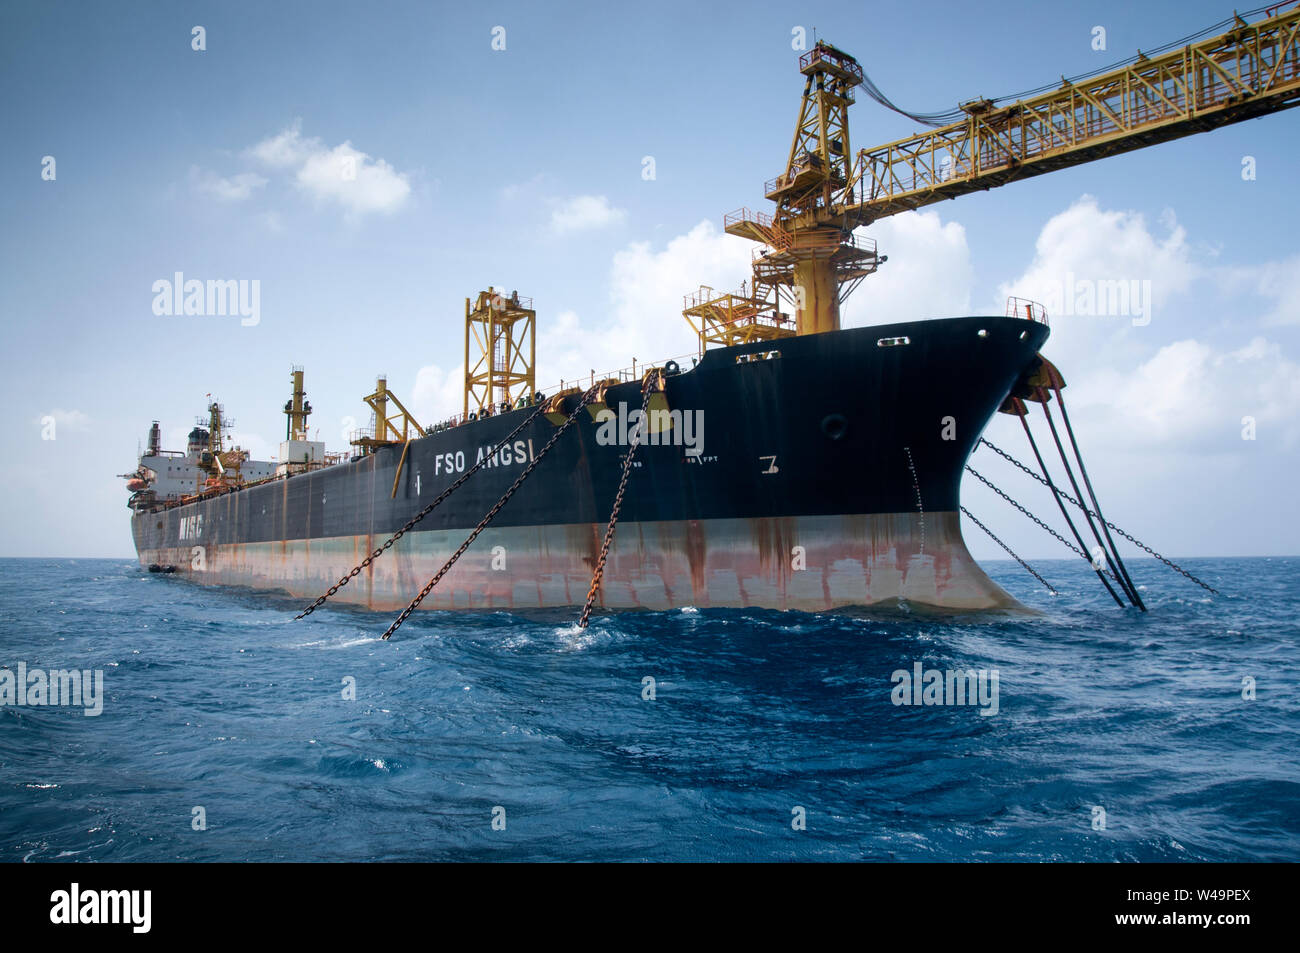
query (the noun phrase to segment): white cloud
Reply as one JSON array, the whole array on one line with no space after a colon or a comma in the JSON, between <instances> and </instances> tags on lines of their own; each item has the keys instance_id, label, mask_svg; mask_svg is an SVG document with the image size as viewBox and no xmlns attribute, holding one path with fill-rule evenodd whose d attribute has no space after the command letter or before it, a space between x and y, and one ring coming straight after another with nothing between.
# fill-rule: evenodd
<instances>
[{"instance_id":1,"label":"white cloud","mask_svg":"<svg viewBox=\"0 0 1300 953\"><path fill-rule=\"evenodd\" d=\"M1009 295L1046 303L1052 334L1050 348L1058 354L1065 353L1085 359L1096 356L1104 365L1129 364L1149 353L1154 343L1176 326L1180 333L1187 332L1186 313L1171 310L1170 301L1187 293L1199 273L1186 234L1170 211L1161 216L1164 235L1153 235L1141 213L1101 209L1094 197L1085 195L1046 222L1037 239L1033 261L1020 277L1000 285L995 299L987 305L997 314L1002 313ZM1125 314L1098 306L1093 313L1085 313L1076 290L1094 290L1099 301L1105 297L1101 289L1121 283L1137 288L1143 302L1141 310L1131 305Z\"/></svg>"},{"instance_id":2,"label":"white cloud","mask_svg":"<svg viewBox=\"0 0 1300 953\"><path fill-rule=\"evenodd\" d=\"M1253 417L1260 432L1278 436L1287 447L1300 439L1300 366L1285 357L1277 344L1257 336L1243 346L1230 352L1190 338L1167 344L1132 369L1099 368L1075 380L1069 406L1085 408L1093 430L1106 434L1107 445L1158 452L1163 448L1222 451L1239 447L1243 417Z\"/></svg>"},{"instance_id":3,"label":"white cloud","mask_svg":"<svg viewBox=\"0 0 1300 953\"><path fill-rule=\"evenodd\" d=\"M551 216L551 226L558 235L576 231L602 228L622 223L626 218L626 210L612 207L605 196L580 195L560 202L553 210Z\"/></svg>"},{"instance_id":4,"label":"white cloud","mask_svg":"<svg viewBox=\"0 0 1300 953\"><path fill-rule=\"evenodd\" d=\"M905 213L879 221L867 229L858 229L858 235L876 240L879 253L889 258L874 275L868 276L842 307L841 326L853 327L969 314L973 273L965 229L956 222L943 223L937 211Z\"/></svg>"},{"instance_id":5,"label":"white cloud","mask_svg":"<svg viewBox=\"0 0 1300 953\"><path fill-rule=\"evenodd\" d=\"M559 311L545 322L545 332L537 338L537 389L552 394L562 380L584 379L630 366L635 357L638 367L676 357L689 368L689 356L698 353L698 340L681 314L684 295L698 290L702 280L721 290L736 289L749 278L750 242L721 233L712 223L704 220L687 233L675 238L658 251L648 242L633 242L614 254L609 273L611 308L601 320L588 327L572 309ZM449 371L437 364L420 368L409 408L426 425L461 412L464 368L459 364Z\"/></svg>"},{"instance_id":6,"label":"white cloud","mask_svg":"<svg viewBox=\"0 0 1300 953\"><path fill-rule=\"evenodd\" d=\"M398 210L405 204L412 192L408 175L400 172L383 159L376 159L357 149L348 141L330 148L318 138L304 138L301 134L301 122L296 120L289 128L250 147L244 154L270 168L292 173L296 187L317 201L338 203L353 217L373 212L389 214Z\"/></svg>"},{"instance_id":7,"label":"white cloud","mask_svg":"<svg viewBox=\"0 0 1300 953\"><path fill-rule=\"evenodd\" d=\"M1135 325L1135 316L1106 314L1048 314L1053 333L1043 351L1058 364L1067 381L1069 405L1107 445L1146 453L1163 450L1225 450L1240 441L1241 419L1251 415L1260 427L1271 426L1288 444L1300 436L1294 422L1300 415L1300 368L1285 356L1277 344L1257 336L1244 345L1236 337L1225 345L1214 338L1221 324L1205 304L1248 282L1263 295L1277 300L1274 316L1295 305L1287 297L1291 282L1297 282L1297 260L1268 263L1251 268L1198 271L1186 233L1169 211L1161 217L1162 235L1153 234L1142 216L1132 211L1102 210L1094 199L1086 195L1047 222L1037 240L1034 259L1023 275L1000 286L1000 292L1038 300L1058 296L1066 283L1137 280L1150 282L1151 323Z\"/></svg>"},{"instance_id":8,"label":"white cloud","mask_svg":"<svg viewBox=\"0 0 1300 953\"><path fill-rule=\"evenodd\" d=\"M408 407L410 411L423 426L427 427L461 413L463 409L464 377L464 364L459 364L448 372L438 365L428 365L419 369Z\"/></svg>"},{"instance_id":9,"label":"white cloud","mask_svg":"<svg viewBox=\"0 0 1300 953\"><path fill-rule=\"evenodd\" d=\"M268 231L275 233L283 232L284 228L282 220L279 214L274 211L267 211L257 215L256 220Z\"/></svg>"},{"instance_id":10,"label":"white cloud","mask_svg":"<svg viewBox=\"0 0 1300 953\"><path fill-rule=\"evenodd\" d=\"M279 449L278 441L275 445L257 433L236 430L229 433L224 445L229 449L237 447L250 453L250 459L258 461L267 461L278 455Z\"/></svg>"},{"instance_id":11,"label":"white cloud","mask_svg":"<svg viewBox=\"0 0 1300 953\"><path fill-rule=\"evenodd\" d=\"M225 202L235 202L247 200L254 190L266 186L268 179L253 172L242 173L229 177L222 177L211 171L192 166L190 172L190 182L195 191Z\"/></svg>"},{"instance_id":12,"label":"white cloud","mask_svg":"<svg viewBox=\"0 0 1300 953\"><path fill-rule=\"evenodd\" d=\"M1300 325L1300 254L1288 259L1251 266L1228 269L1224 274L1224 280L1231 291L1251 293L1269 301L1269 310L1262 316L1262 323L1267 326L1289 326Z\"/></svg>"},{"instance_id":13,"label":"white cloud","mask_svg":"<svg viewBox=\"0 0 1300 953\"><path fill-rule=\"evenodd\" d=\"M304 140L301 135L301 120L298 119L280 133L265 139L246 150L247 155L273 168L288 168L302 164L311 153L319 147L319 140Z\"/></svg>"},{"instance_id":14,"label":"white cloud","mask_svg":"<svg viewBox=\"0 0 1300 953\"><path fill-rule=\"evenodd\" d=\"M722 291L734 291L751 278L751 242L721 232L712 222L705 219L685 234L675 237L660 251L655 251L649 242L634 242L615 254L611 265L610 284L613 309L610 320L595 331L580 336L590 339L591 364L598 373L607 368L611 358L628 365L634 356L642 363L698 352L698 339L682 315L683 297L705 285Z\"/></svg>"}]
</instances>

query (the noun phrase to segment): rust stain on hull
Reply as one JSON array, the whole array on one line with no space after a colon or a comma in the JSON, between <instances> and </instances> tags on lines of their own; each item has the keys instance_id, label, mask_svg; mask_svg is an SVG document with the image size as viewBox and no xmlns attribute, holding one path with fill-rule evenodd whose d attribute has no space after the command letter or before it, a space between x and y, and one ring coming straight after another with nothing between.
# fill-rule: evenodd
<instances>
[{"instance_id":1,"label":"rust stain on hull","mask_svg":"<svg viewBox=\"0 0 1300 953\"><path fill-rule=\"evenodd\" d=\"M956 611L1015 608L1020 604L990 580L966 550L956 513L925 513L925 550L921 553L918 514L902 514L620 523L608 560L598 604L608 609L753 606L818 611L901 601ZM603 523L486 529L422 605L431 609L562 607L580 605L585 598L604 529ZM173 565L196 582L285 591L309 601L322 593L361 561L377 544L372 534L300 541L205 545L204 570L192 569L188 547L142 550L139 562ZM387 611L403 608L463 540L463 531L410 532L333 598ZM806 569L794 569L791 558L795 546L803 546ZM493 549L505 548L505 569L493 569Z\"/></svg>"}]
</instances>

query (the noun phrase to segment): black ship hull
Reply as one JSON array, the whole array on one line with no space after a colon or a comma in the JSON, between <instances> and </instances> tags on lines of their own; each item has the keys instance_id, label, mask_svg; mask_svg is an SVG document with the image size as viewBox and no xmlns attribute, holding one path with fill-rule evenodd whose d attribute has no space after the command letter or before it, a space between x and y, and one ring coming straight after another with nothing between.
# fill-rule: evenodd
<instances>
[{"instance_id":1,"label":"black ship hull","mask_svg":"<svg viewBox=\"0 0 1300 953\"><path fill-rule=\"evenodd\" d=\"M986 424L1034 361L1049 332L1041 323L1005 317L970 317L852 329L708 351L695 369L666 378L666 404L684 418L637 450L598 602L610 609L739 606L820 610L901 600L955 610L1009 607L1016 603L978 568L962 540L958 512L962 469ZM423 437L404 447L388 446L357 460L175 506L137 506L131 524L141 565L168 567L202 584L250 586L310 598L322 593L512 431L532 410L520 409ZM584 602L619 480L626 444L605 439L612 431L584 411L425 602L424 609L575 606ZM379 609L403 608L460 544L555 432L555 425L540 415L507 448L335 597ZM641 409L640 382L611 386L606 398L611 411Z\"/></svg>"}]
</instances>

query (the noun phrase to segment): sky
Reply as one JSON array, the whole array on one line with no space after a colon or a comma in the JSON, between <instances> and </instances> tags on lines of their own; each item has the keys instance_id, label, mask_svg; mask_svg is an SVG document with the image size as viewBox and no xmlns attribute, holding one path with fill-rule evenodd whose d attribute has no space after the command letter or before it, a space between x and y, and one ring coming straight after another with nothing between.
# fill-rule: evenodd
<instances>
[{"instance_id":1,"label":"sky","mask_svg":"<svg viewBox=\"0 0 1300 953\"><path fill-rule=\"evenodd\" d=\"M1023 3L930 3L924 23L886 3L558 4L13 2L0 6L0 318L3 335L0 556L133 556L124 481L153 418L175 450L212 393L234 420L234 439L261 460L277 453L291 365L305 365L314 436L341 451L379 374L423 423L460 410L464 299L491 285L534 298L538 312L538 385L695 350L680 299L703 284L731 290L748 278L750 243L721 233L722 214L742 206L771 211L762 184L783 170L802 89L795 46L800 29L852 53L891 100L913 112L934 112L1105 67L1218 22L1232 13L1224 2L1082 2L1042 5L1026 18ZM1300 459L1300 228L1296 228L1300 110L1098 161L879 221L864 230L890 259L845 305L845 326L1003 311L1008 294L1048 301L1069 281L1134 280L1151 295L1144 317L1052 313L1046 354L1065 374L1070 413L1107 517L1172 556L1296 554ZM258 282L256 316L160 314L156 282L188 278ZM962 502L1025 557L1066 556L1058 543L967 476ZM862 98L850 111L852 150L920 132L913 121ZM1051 522L1052 499L982 449L971 463ZM1018 425L999 415L985 436L1024 458ZM973 525L965 533L977 559L1005 555Z\"/></svg>"}]
</instances>

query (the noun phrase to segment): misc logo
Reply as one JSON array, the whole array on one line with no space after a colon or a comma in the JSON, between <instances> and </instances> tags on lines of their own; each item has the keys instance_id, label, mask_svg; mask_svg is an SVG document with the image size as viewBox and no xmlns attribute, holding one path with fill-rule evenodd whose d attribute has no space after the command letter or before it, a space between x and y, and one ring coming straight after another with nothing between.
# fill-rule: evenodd
<instances>
[{"instance_id":1,"label":"misc logo","mask_svg":"<svg viewBox=\"0 0 1300 953\"><path fill-rule=\"evenodd\" d=\"M891 692L891 700L895 706L930 706L979 705L981 717L996 715L999 710L999 671L982 669L952 670L924 669L920 661L914 663L912 672L901 669L894 671L891 676L894 687Z\"/></svg>"},{"instance_id":2,"label":"misc logo","mask_svg":"<svg viewBox=\"0 0 1300 953\"><path fill-rule=\"evenodd\" d=\"M77 882L73 882L68 890L56 890L51 895L50 922L57 925L94 924L101 925L130 924L134 933L148 933L151 928L151 890L82 890Z\"/></svg>"},{"instance_id":3,"label":"misc logo","mask_svg":"<svg viewBox=\"0 0 1300 953\"><path fill-rule=\"evenodd\" d=\"M617 414L610 408L601 409L595 418L597 422L596 439L600 446L627 446L638 444L683 446L687 456L698 457L702 454L704 435L704 410L652 409L645 414L639 409L628 410L626 402L619 402Z\"/></svg>"},{"instance_id":4,"label":"misc logo","mask_svg":"<svg viewBox=\"0 0 1300 953\"><path fill-rule=\"evenodd\" d=\"M103 710L103 670L58 670L28 669L26 662L18 662L16 669L0 668L0 706L76 706L85 708L84 714L88 717L99 716Z\"/></svg>"},{"instance_id":5,"label":"misc logo","mask_svg":"<svg viewBox=\"0 0 1300 953\"><path fill-rule=\"evenodd\" d=\"M241 326L255 326L260 323L260 279L243 279L213 280L185 279L182 272L175 272L174 280L160 279L154 282L151 289L155 296L152 303L153 314L160 316L179 316L183 315L204 316L241 316Z\"/></svg>"},{"instance_id":6,"label":"misc logo","mask_svg":"<svg viewBox=\"0 0 1300 953\"><path fill-rule=\"evenodd\" d=\"M1111 317L1131 317L1133 327L1143 327L1150 323L1152 316L1152 283L1151 279L1121 278L1097 279L1079 279L1071 272L1066 272L1063 281L1050 282L1043 292L1043 304L1051 315Z\"/></svg>"}]
</instances>

